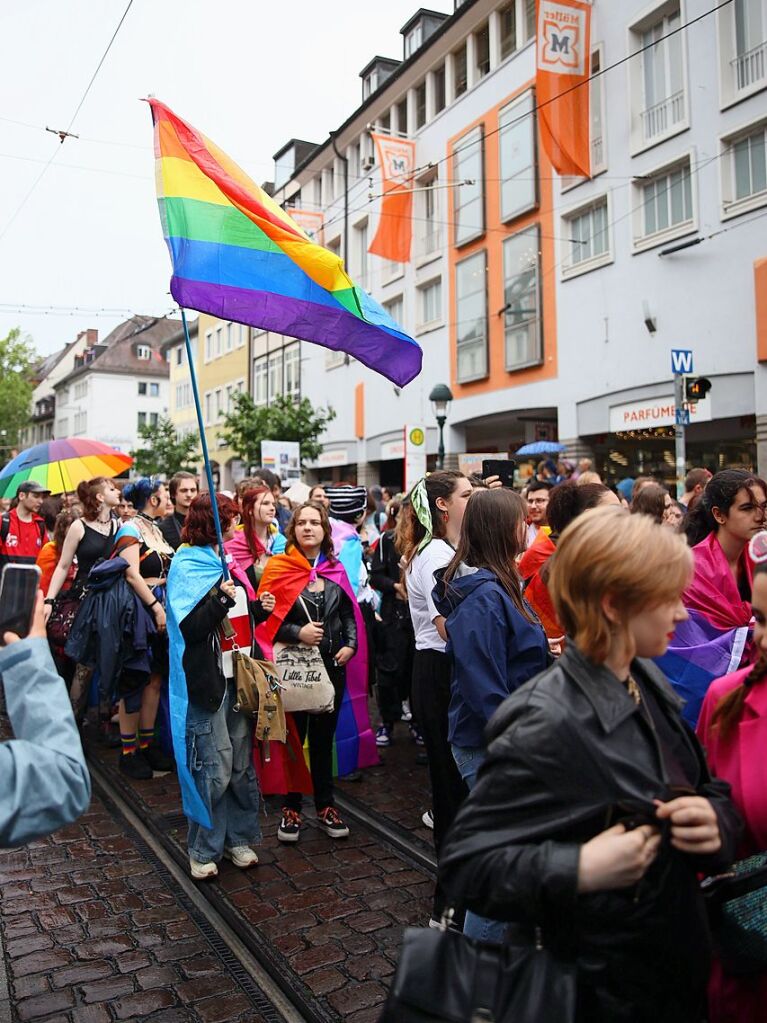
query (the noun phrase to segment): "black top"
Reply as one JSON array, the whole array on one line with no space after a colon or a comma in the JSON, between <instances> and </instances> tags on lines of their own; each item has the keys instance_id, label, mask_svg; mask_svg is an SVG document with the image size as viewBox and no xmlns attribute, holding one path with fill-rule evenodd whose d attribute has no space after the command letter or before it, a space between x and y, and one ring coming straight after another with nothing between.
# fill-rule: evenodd
<instances>
[{"instance_id":1,"label":"black top","mask_svg":"<svg viewBox=\"0 0 767 1023\"><path fill-rule=\"evenodd\" d=\"M186 516L180 514L175 511L157 522L160 530L168 544L176 551L181 544L181 531L185 523Z\"/></svg>"},{"instance_id":2,"label":"black top","mask_svg":"<svg viewBox=\"0 0 767 1023\"><path fill-rule=\"evenodd\" d=\"M99 561L107 558L112 548L114 537L118 527L118 521L113 518L110 522L110 532L104 535L83 520L84 534L77 548L76 554L77 560L77 567L76 584L84 583L94 565Z\"/></svg>"}]
</instances>

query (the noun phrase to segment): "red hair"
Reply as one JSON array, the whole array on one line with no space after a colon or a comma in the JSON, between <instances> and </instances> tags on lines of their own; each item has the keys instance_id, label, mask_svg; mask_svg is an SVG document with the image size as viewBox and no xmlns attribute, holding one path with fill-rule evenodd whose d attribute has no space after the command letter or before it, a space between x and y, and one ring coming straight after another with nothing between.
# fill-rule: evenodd
<instances>
[{"instance_id":1,"label":"red hair","mask_svg":"<svg viewBox=\"0 0 767 1023\"><path fill-rule=\"evenodd\" d=\"M240 503L242 510L242 521L245 535L251 555L257 561L265 552L265 548L258 538L256 534L253 522L253 513L260 499L262 500L268 494L273 495L271 489L265 485L249 487L240 498Z\"/></svg>"},{"instance_id":2,"label":"red hair","mask_svg":"<svg viewBox=\"0 0 767 1023\"><path fill-rule=\"evenodd\" d=\"M218 542L215 529L210 497L209 493L204 493L195 498L188 511L181 534L182 541L193 546L213 546ZM217 494L216 497L222 532L226 531L239 514L239 509L233 500L221 494Z\"/></svg>"}]
</instances>

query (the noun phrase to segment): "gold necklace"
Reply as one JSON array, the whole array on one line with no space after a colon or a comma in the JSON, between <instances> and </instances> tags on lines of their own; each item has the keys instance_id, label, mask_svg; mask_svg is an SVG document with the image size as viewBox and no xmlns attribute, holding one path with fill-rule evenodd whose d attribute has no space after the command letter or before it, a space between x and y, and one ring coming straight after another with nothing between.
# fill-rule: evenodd
<instances>
[{"instance_id":1,"label":"gold necklace","mask_svg":"<svg viewBox=\"0 0 767 1023\"><path fill-rule=\"evenodd\" d=\"M632 697L637 706L641 705L642 701L641 689L635 679L630 674L625 682L628 694Z\"/></svg>"}]
</instances>

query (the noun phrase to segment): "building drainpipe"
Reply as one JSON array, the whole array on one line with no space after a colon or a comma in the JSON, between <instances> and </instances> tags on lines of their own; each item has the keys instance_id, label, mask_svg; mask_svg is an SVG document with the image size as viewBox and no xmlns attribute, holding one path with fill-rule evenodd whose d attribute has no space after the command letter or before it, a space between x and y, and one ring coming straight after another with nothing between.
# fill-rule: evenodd
<instances>
[{"instance_id":1,"label":"building drainpipe","mask_svg":"<svg viewBox=\"0 0 767 1023\"><path fill-rule=\"evenodd\" d=\"M348 220L349 208L348 199L349 195L348 186L348 158L341 154L337 146L336 137L336 133L331 132L330 136L333 149L337 157L342 161L343 165L344 205L343 232L343 257L345 266L348 265Z\"/></svg>"}]
</instances>

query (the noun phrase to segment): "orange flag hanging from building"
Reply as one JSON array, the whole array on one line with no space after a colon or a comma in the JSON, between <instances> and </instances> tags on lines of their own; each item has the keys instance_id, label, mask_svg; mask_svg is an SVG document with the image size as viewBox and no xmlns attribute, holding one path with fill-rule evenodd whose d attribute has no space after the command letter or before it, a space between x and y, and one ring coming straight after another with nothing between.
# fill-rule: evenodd
<instances>
[{"instance_id":1,"label":"orange flag hanging from building","mask_svg":"<svg viewBox=\"0 0 767 1023\"><path fill-rule=\"evenodd\" d=\"M376 149L382 177L383 193L377 230L367 250L383 258L402 263L410 261L412 238L412 208L413 204L412 177L415 167L415 142L409 140L371 133Z\"/></svg>"},{"instance_id":2,"label":"orange flag hanging from building","mask_svg":"<svg viewBox=\"0 0 767 1023\"><path fill-rule=\"evenodd\" d=\"M590 42L591 5L577 0L537 0L537 57L536 96L542 143L554 167L560 175L590 176L590 116L589 112Z\"/></svg>"}]
</instances>

